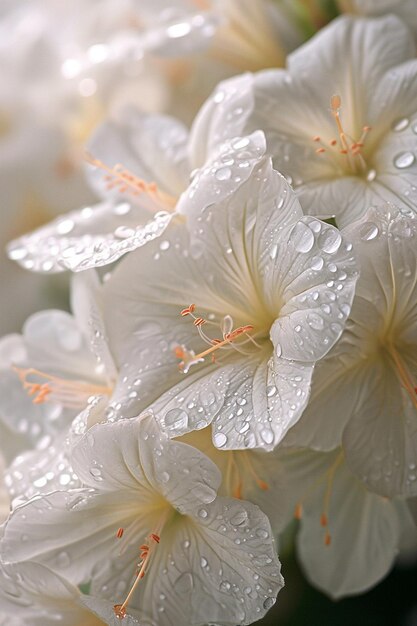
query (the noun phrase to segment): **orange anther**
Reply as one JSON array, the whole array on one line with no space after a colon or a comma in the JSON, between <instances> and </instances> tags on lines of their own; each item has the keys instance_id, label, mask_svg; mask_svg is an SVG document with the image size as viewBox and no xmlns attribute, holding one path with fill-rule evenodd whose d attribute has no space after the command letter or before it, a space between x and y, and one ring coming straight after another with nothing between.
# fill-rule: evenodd
<instances>
[{"instance_id":1,"label":"orange anther","mask_svg":"<svg viewBox=\"0 0 417 626\"><path fill-rule=\"evenodd\" d=\"M315 150L316 154L321 154L325 152L326 151L325 149L321 147L322 148L319 148Z\"/></svg>"},{"instance_id":2,"label":"orange anther","mask_svg":"<svg viewBox=\"0 0 417 626\"><path fill-rule=\"evenodd\" d=\"M330 141L330 145L333 146L335 146L337 144L337 140L335 139L334 139Z\"/></svg>"},{"instance_id":3,"label":"orange anther","mask_svg":"<svg viewBox=\"0 0 417 626\"><path fill-rule=\"evenodd\" d=\"M124 534L124 530L123 528L119 528L117 532L116 536L118 539L122 538L123 534Z\"/></svg>"},{"instance_id":4,"label":"orange anther","mask_svg":"<svg viewBox=\"0 0 417 626\"><path fill-rule=\"evenodd\" d=\"M159 535L152 533L150 536L150 538L154 541L159 544L160 543L160 539Z\"/></svg>"},{"instance_id":5,"label":"orange anther","mask_svg":"<svg viewBox=\"0 0 417 626\"><path fill-rule=\"evenodd\" d=\"M113 609L116 617L119 619L123 619L126 615L126 610L124 606L120 604L116 604L118 605L114 605Z\"/></svg>"},{"instance_id":6,"label":"orange anther","mask_svg":"<svg viewBox=\"0 0 417 626\"><path fill-rule=\"evenodd\" d=\"M331 536L329 532L326 532L324 540L324 542L326 546L330 546L331 542Z\"/></svg>"},{"instance_id":7,"label":"orange anther","mask_svg":"<svg viewBox=\"0 0 417 626\"><path fill-rule=\"evenodd\" d=\"M331 98L331 107L334 112L336 112L340 109L341 105L341 97L338 95L333 95Z\"/></svg>"},{"instance_id":8,"label":"orange anther","mask_svg":"<svg viewBox=\"0 0 417 626\"><path fill-rule=\"evenodd\" d=\"M183 349L179 346L178 346L174 349L174 353L177 358L182 359L185 357L185 354Z\"/></svg>"},{"instance_id":9,"label":"orange anther","mask_svg":"<svg viewBox=\"0 0 417 626\"><path fill-rule=\"evenodd\" d=\"M318 142L322 141L321 140L320 136L315 136L313 139L313 141Z\"/></svg>"},{"instance_id":10,"label":"orange anther","mask_svg":"<svg viewBox=\"0 0 417 626\"><path fill-rule=\"evenodd\" d=\"M196 327L201 326L206 323L206 320L204 318L198 317L193 322Z\"/></svg>"},{"instance_id":11,"label":"orange anther","mask_svg":"<svg viewBox=\"0 0 417 626\"><path fill-rule=\"evenodd\" d=\"M239 482L233 492L233 497L237 499L242 499L242 482Z\"/></svg>"},{"instance_id":12,"label":"orange anther","mask_svg":"<svg viewBox=\"0 0 417 626\"><path fill-rule=\"evenodd\" d=\"M302 517L302 507L301 503L298 503L295 508L294 515L295 519L300 520Z\"/></svg>"},{"instance_id":13,"label":"orange anther","mask_svg":"<svg viewBox=\"0 0 417 626\"><path fill-rule=\"evenodd\" d=\"M326 514L324 513L322 513L320 520L320 522L321 526L326 527L328 524L328 519Z\"/></svg>"},{"instance_id":14,"label":"orange anther","mask_svg":"<svg viewBox=\"0 0 417 626\"><path fill-rule=\"evenodd\" d=\"M190 305L182 310L181 311L181 316L186 316L195 311L195 304L190 304Z\"/></svg>"},{"instance_id":15,"label":"orange anther","mask_svg":"<svg viewBox=\"0 0 417 626\"><path fill-rule=\"evenodd\" d=\"M269 486L266 482L261 479L259 479L256 481L260 489L264 491L268 491L269 490Z\"/></svg>"}]
</instances>

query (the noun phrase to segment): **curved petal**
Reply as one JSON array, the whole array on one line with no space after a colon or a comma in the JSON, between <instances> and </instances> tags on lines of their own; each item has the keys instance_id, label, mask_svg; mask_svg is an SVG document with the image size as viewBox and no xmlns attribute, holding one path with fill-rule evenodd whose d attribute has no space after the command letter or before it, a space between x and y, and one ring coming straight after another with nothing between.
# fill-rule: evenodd
<instances>
[{"instance_id":1,"label":"curved petal","mask_svg":"<svg viewBox=\"0 0 417 626\"><path fill-rule=\"evenodd\" d=\"M201 624L207 622L248 624L264 614L274 603L278 592L283 586L279 563L275 553L269 523L265 515L252 504L224 498L217 498L215 502L203 507L196 507L194 519L185 519L177 523L175 528L164 528L164 537L154 554L148 571L131 602L132 615L139 615L141 623L154 625L157 614L159 626L173 626L177 624ZM104 584L107 588L106 595L122 602L126 594L122 589L122 582L126 590L131 584L133 570L121 572L117 579L104 577L94 582L93 590Z\"/></svg>"},{"instance_id":2,"label":"curved petal","mask_svg":"<svg viewBox=\"0 0 417 626\"><path fill-rule=\"evenodd\" d=\"M177 198L188 183L189 168L187 157L188 131L182 123L174 118L165 115L147 114L129 107L118 119L105 122L95 131L87 146L94 157L99 159L111 168L119 164L147 183L155 182L160 189ZM108 185L102 171L94 167L88 167L87 174L94 189L105 199L109 197ZM120 192L115 195L120 198Z\"/></svg>"},{"instance_id":3,"label":"curved petal","mask_svg":"<svg viewBox=\"0 0 417 626\"><path fill-rule=\"evenodd\" d=\"M399 527L397 514L392 503L377 495L369 492L354 478L343 465L336 470L332 487L329 508L327 514L331 539L330 545L325 545L324 530L321 524L321 517L327 482L323 481L321 488L317 489L312 499L307 498L303 506L303 516L297 542L298 553L304 570L311 583L335 599L365 591L373 586L386 575L393 564L399 545Z\"/></svg>"},{"instance_id":4,"label":"curved petal","mask_svg":"<svg viewBox=\"0 0 417 626\"><path fill-rule=\"evenodd\" d=\"M97 205L68 213L65 217L60 217L45 226L10 243L8 247L9 257L19 263L26 269L43 272L59 272L68 269L75 271L103 266L115 261L128 252L134 250L162 234L172 218L172 214L162 211L153 215L146 210L126 202L117 203L107 201Z\"/></svg>"}]
</instances>

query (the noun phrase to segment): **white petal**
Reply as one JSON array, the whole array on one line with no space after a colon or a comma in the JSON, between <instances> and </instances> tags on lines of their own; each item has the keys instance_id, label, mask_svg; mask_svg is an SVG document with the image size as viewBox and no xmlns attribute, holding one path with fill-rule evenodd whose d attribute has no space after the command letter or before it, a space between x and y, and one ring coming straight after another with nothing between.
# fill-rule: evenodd
<instances>
[{"instance_id":1,"label":"white petal","mask_svg":"<svg viewBox=\"0 0 417 626\"><path fill-rule=\"evenodd\" d=\"M279 564L274 550L269 523L265 515L254 505L225 498L218 498L211 505L196 507L194 519L180 520L172 530L167 529L154 553L152 562L131 603L132 615L140 615L140 623L153 624L157 614L159 626L173 626L177 624L202 624L208 622L249 624L262 615L274 604L277 593L283 585ZM122 602L132 581L133 570L120 573L118 584L125 582L125 591L117 591L117 582L103 578L93 586L109 585L108 596Z\"/></svg>"},{"instance_id":2,"label":"white petal","mask_svg":"<svg viewBox=\"0 0 417 626\"><path fill-rule=\"evenodd\" d=\"M399 527L397 514L393 505L384 498L369 492L343 466L337 468L331 492L329 509L327 514L332 543L327 546L324 541L325 532L320 523L327 481L323 481L321 487L315 491L311 498L307 496L303 506L303 515L297 543L298 551L305 573L312 584L335 598L362 592L372 587L387 574L394 561L399 546Z\"/></svg>"},{"instance_id":3,"label":"white petal","mask_svg":"<svg viewBox=\"0 0 417 626\"><path fill-rule=\"evenodd\" d=\"M279 345L281 357L305 362L313 362L323 357L340 337L353 300L355 285L358 274L350 242L345 240L337 229L313 218L305 217L289 229L283 232L276 263L282 276L279 296L283 304L278 317L271 329L271 338L275 346Z\"/></svg>"},{"instance_id":4,"label":"white petal","mask_svg":"<svg viewBox=\"0 0 417 626\"><path fill-rule=\"evenodd\" d=\"M112 202L108 201L91 207L87 207L78 211L73 211L43 227L10 243L8 249L9 257L19 263L26 269L43 272L58 272L68 269L75 271L103 266L115 261L126 253L139 247L162 234L173 215L162 211L154 214L127 202Z\"/></svg>"},{"instance_id":5,"label":"white petal","mask_svg":"<svg viewBox=\"0 0 417 626\"><path fill-rule=\"evenodd\" d=\"M164 191L176 197L182 192L186 185L189 168L186 154L188 138L188 133L185 126L180 121L168 116L153 114L146 114L129 107L118 120L105 122L95 132L88 144L88 149L94 157L99 159L111 168L118 164L129 170L137 177L149 183L154 182ZM110 197L102 171L89 166L88 171L91 181L98 192L105 198Z\"/></svg>"}]
</instances>

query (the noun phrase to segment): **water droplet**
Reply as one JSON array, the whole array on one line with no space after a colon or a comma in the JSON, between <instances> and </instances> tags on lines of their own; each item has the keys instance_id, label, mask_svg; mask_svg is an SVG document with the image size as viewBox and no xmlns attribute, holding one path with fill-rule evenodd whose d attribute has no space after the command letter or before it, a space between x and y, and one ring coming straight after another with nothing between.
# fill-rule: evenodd
<instances>
[{"instance_id":1,"label":"water droplet","mask_svg":"<svg viewBox=\"0 0 417 626\"><path fill-rule=\"evenodd\" d=\"M298 222L294 227L291 232L290 236L289 241L293 243L296 251L303 253L309 252L312 248L314 244L314 236L310 228L302 222Z\"/></svg>"},{"instance_id":2,"label":"water droplet","mask_svg":"<svg viewBox=\"0 0 417 626\"><path fill-rule=\"evenodd\" d=\"M282 354L282 347L278 342L275 347L275 352L277 357L279 358Z\"/></svg>"},{"instance_id":3,"label":"water droplet","mask_svg":"<svg viewBox=\"0 0 417 626\"><path fill-rule=\"evenodd\" d=\"M228 167L221 167L216 171L215 175L216 179L221 181L228 180L231 178L232 172L230 168Z\"/></svg>"},{"instance_id":4,"label":"water droplet","mask_svg":"<svg viewBox=\"0 0 417 626\"><path fill-rule=\"evenodd\" d=\"M162 471L161 478L163 483L167 483L170 479L170 476L168 472L164 471L163 473Z\"/></svg>"},{"instance_id":5,"label":"water droplet","mask_svg":"<svg viewBox=\"0 0 417 626\"><path fill-rule=\"evenodd\" d=\"M263 605L264 609L268 610L275 604L276 600L275 598L269 597L268 598L267 597L263 603Z\"/></svg>"},{"instance_id":6,"label":"water droplet","mask_svg":"<svg viewBox=\"0 0 417 626\"><path fill-rule=\"evenodd\" d=\"M188 427L188 416L187 412L182 409L175 408L170 410L166 413L164 421L166 426L173 430L181 431Z\"/></svg>"},{"instance_id":7,"label":"water droplet","mask_svg":"<svg viewBox=\"0 0 417 626\"><path fill-rule=\"evenodd\" d=\"M246 147L250 144L250 142L249 138L245 137L241 138L239 138L233 141L232 143L232 147L237 150L242 149Z\"/></svg>"},{"instance_id":8,"label":"water droplet","mask_svg":"<svg viewBox=\"0 0 417 626\"><path fill-rule=\"evenodd\" d=\"M266 391L268 397L272 397L276 394L277 390L276 386L272 385L268 385L270 386L267 386Z\"/></svg>"},{"instance_id":9,"label":"water droplet","mask_svg":"<svg viewBox=\"0 0 417 626\"><path fill-rule=\"evenodd\" d=\"M395 156L394 161L394 165L399 169L405 169L411 166L415 161L415 156L412 152L406 151L407 152L402 152Z\"/></svg>"},{"instance_id":10,"label":"water droplet","mask_svg":"<svg viewBox=\"0 0 417 626\"><path fill-rule=\"evenodd\" d=\"M69 219L63 219L58 223L56 227L58 233L63 235L69 233L73 230L75 225L73 220Z\"/></svg>"},{"instance_id":11,"label":"water droplet","mask_svg":"<svg viewBox=\"0 0 417 626\"><path fill-rule=\"evenodd\" d=\"M159 247L161 251L165 251L169 249L170 245L170 242L167 240L165 240L161 242Z\"/></svg>"},{"instance_id":12,"label":"water droplet","mask_svg":"<svg viewBox=\"0 0 417 626\"><path fill-rule=\"evenodd\" d=\"M224 433L220 432L217 432L213 434L213 441L216 447L219 448L223 447L227 442L227 437Z\"/></svg>"},{"instance_id":13,"label":"water droplet","mask_svg":"<svg viewBox=\"0 0 417 626\"><path fill-rule=\"evenodd\" d=\"M324 326L324 321L322 317L318 314L314 313L310 313L307 317L307 322L310 327L314 330L322 330Z\"/></svg>"},{"instance_id":14,"label":"water droplet","mask_svg":"<svg viewBox=\"0 0 417 626\"><path fill-rule=\"evenodd\" d=\"M97 467L94 467L90 468L90 473L96 481L97 480L102 480L101 470Z\"/></svg>"},{"instance_id":15,"label":"water droplet","mask_svg":"<svg viewBox=\"0 0 417 626\"><path fill-rule=\"evenodd\" d=\"M71 562L71 560L68 553L66 552L62 552L58 554L56 561L59 568L66 568L70 566Z\"/></svg>"},{"instance_id":16,"label":"water droplet","mask_svg":"<svg viewBox=\"0 0 417 626\"><path fill-rule=\"evenodd\" d=\"M378 235L379 233L379 229L378 227L375 223L371 222L366 222L361 226L360 231L361 240L368 241L375 239Z\"/></svg>"},{"instance_id":17,"label":"water droplet","mask_svg":"<svg viewBox=\"0 0 417 626\"><path fill-rule=\"evenodd\" d=\"M318 256L314 256L311 260L310 265L311 269L318 271L322 269L324 264L324 261L322 257Z\"/></svg>"},{"instance_id":18,"label":"water droplet","mask_svg":"<svg viewBox=\"0 0 417 626\"><path fill-rule=\"evenodd\" d=\"M264 428L264 429L261 430L261 436L264 442L268 445L272 444L273 440L274 440L274 436L273 432L269 429Z\"/></svg>"},{"instance_id":19,"label":"water droplet","mask_svg":"<svg viewBox=\"0 0 417 626\"><path fill-rule=\"evenodd\" d=\"M399 132L406 129L407 128L409 124L409 120L406 118L401 118L394 121L391 128L395 132Z\"/></svg>"},{"instance_id":20,"label":"water droplet","mask_svg":"<svg viewBox=\"0 0 417 626\"><path fill-rule=\"evenodd\" d=\"M208 514L207 510L205 508L201 508L198 512L199 517L203 519L207 518Z\"/></svg>"},{"instance_id":21,"label":"water droplet","mask_svg":"<svg viewBox=\"0 0 417 626\"><path fill-rule=\"evenodd\" d=\"M248 519L247 511L243 509L239 511L230 519L231 523L235 526L241 526L247 523Z\"/></svg>"},{"instance_id":22,"label":"water droplet","mask_svg":"<svg viewBox=\"0 0 417 626\"><path fill-rule=\"evenodd\" d=\"M271 247L270 252L270 256L272 260L275 260L277 256L278 250L278 244L275 244Z\"/></svg>"},{"instance_id":23,"label":"water droplet","mask_svg":"<svg viewBox=\"0 0 417 626\"><path fill-rule=\"evenodd\" d=\"M318 239L318 245L322 251L331 254L335 253L339 248L341 244L342 240L341 234L336 228L332 228L328 227L322 231Z\"/></svg>"},{"instance_id":24,"label":"water droplet","mask_svg":"<svg viewBox=\"0 0 417 626\"><path fill-rule=\"evenodd\" d=\"M221 581L220 585L219 587L220 591L224 592L228 592L230 590L231 586L229 582L227 581Z\"/></svg>"},{"instance_id":25,"label":"water droplet","mask_svg":"<svg viewBox=\"0 0 417 626\"><path fill-rule=\"evenodd\" d=\"M264 529L260 529L262 528L256 530L256 536L262 539L268 539L269 537L269 533Z\"/></svg>"},{"instance_id":26,"label":"water droplet","mask_svg":"<svg viewBox=\"0 0 417 626\"><path fill-rule=\"evenodd\" d=\"M371 182L375 180L376 176L376 170L374 169L370 169L367 174L366 176L366 180L369 182Z\"/></svg>"},{"instance_id":27,"label":"water droplet","mask_svg":"<svg viewBox=\"0 0 417 626\"><path fill-rule=\"evenodd\" d=\"M200 562L200 564L202 568L206 568L208 564L208 562L206 558L205 557L201 557Z\"/></svg>"}]
</instances>

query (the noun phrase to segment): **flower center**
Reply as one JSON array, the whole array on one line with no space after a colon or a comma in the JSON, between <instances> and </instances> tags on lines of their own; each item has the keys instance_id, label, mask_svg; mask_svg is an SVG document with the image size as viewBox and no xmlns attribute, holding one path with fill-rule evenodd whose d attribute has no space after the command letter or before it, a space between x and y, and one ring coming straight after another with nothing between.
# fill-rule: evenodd
<instances>
[{"instance_id":1,"label":"flower center","mask_svg":"<svg viewBox=\"0 0 417 626\"><path fill-rule=\"evenodd\" d=\"M18 375L23 387L32 398L33 404L43 404L46 402L51 402L58 403L67 408L76 409L83 409L87 405L90 398L95 395L106 395L111 396L113 390L110 386L96 385L77 380L65 379L53 376L33 368L22 369L17 367L12 367Z\"/></svg>"},{"instance_id":2,"label":"flower center","mask_svg":"<svg viewBox=\"0 0 417 626\"><path fill-rule=\"evenodd\" d=\"M359 176L365 176L369 182L375 178L375 170L369 169L364 156L364 149L367 137L371 130L371 126L363 126L361 136L356 139L351 137L344 129L341 117L341 97L338 95L333 95L331 99L331 113L335 122L337 131L337 137L331 139L328 143L323 141L321 137L317 135L312 139L320 146L316 148L316 153L331 158L332 162L342 159L343 169L351 174Z\"/></svg>"},{"instance_id":3,"label":"flower center","mask_svg":"<svg viewBox=\"0 0 417 626\"><path fill-rule=\"evenodd\" d=\"M331 537L329 523L329 509L336 471L341 464L344 458L343 451L341 451L332 464L323 475L321 475L315 483L308 489L308 493L303 496L295 507L294 517L299 520L302 518L303 510L303 500L310 495L325 481L326 485L324 492L322 511L320 517L320 523L324 530L324 542L325 546L331 546Z\"/></svg>"},{"instance_id":4,"label":"flower center","mask_svg":"<svg viewBox=\"0 0 417 626\"><path fill-rule=\"evenodd\" d=\"M229 315L224 316L220 325L205 318L196 316L194 312L196 308L195 304L191 304L190 306L182 310L180 314L184 317L189 316L193 319L193 324L196 328L201 338L210 347L197 354L192 350L188 350L185 346L176 346L175 351L176 358L180 359L179 368L183 373L187 373L192 365L203 362L207 356L210 356L212 363L216 363L220 351L226 352L231 349L245 355L251 354L244 348L250 343L258 348L262 348L253 337L249 334L255 327L249 324L233 329L233 318ZM209 327L214 327L221 332L223 338L212 338L201 328L206 325ZM235 341L240 338L244 340Z\"/></svg>"},{"instance_id":5,"label":"flower center","mask_svg":"<svg viewBox=\"0 0 417 626\"><path fill-rule=\"evenodd\" d=\"M85 153L85 160L91 165L105 171L104 178L107 183L107 190L117 189L121 193L129 193L136 197L145 194L150 198L153 204L152 208L155 212L163 210L166 211L173 211L176 205L177 199L159 189L154 181L149 183L139 178L129 171L121 164L110 167L100 160L95 158L88 153Z\"/></svg>"}]
</instances>

